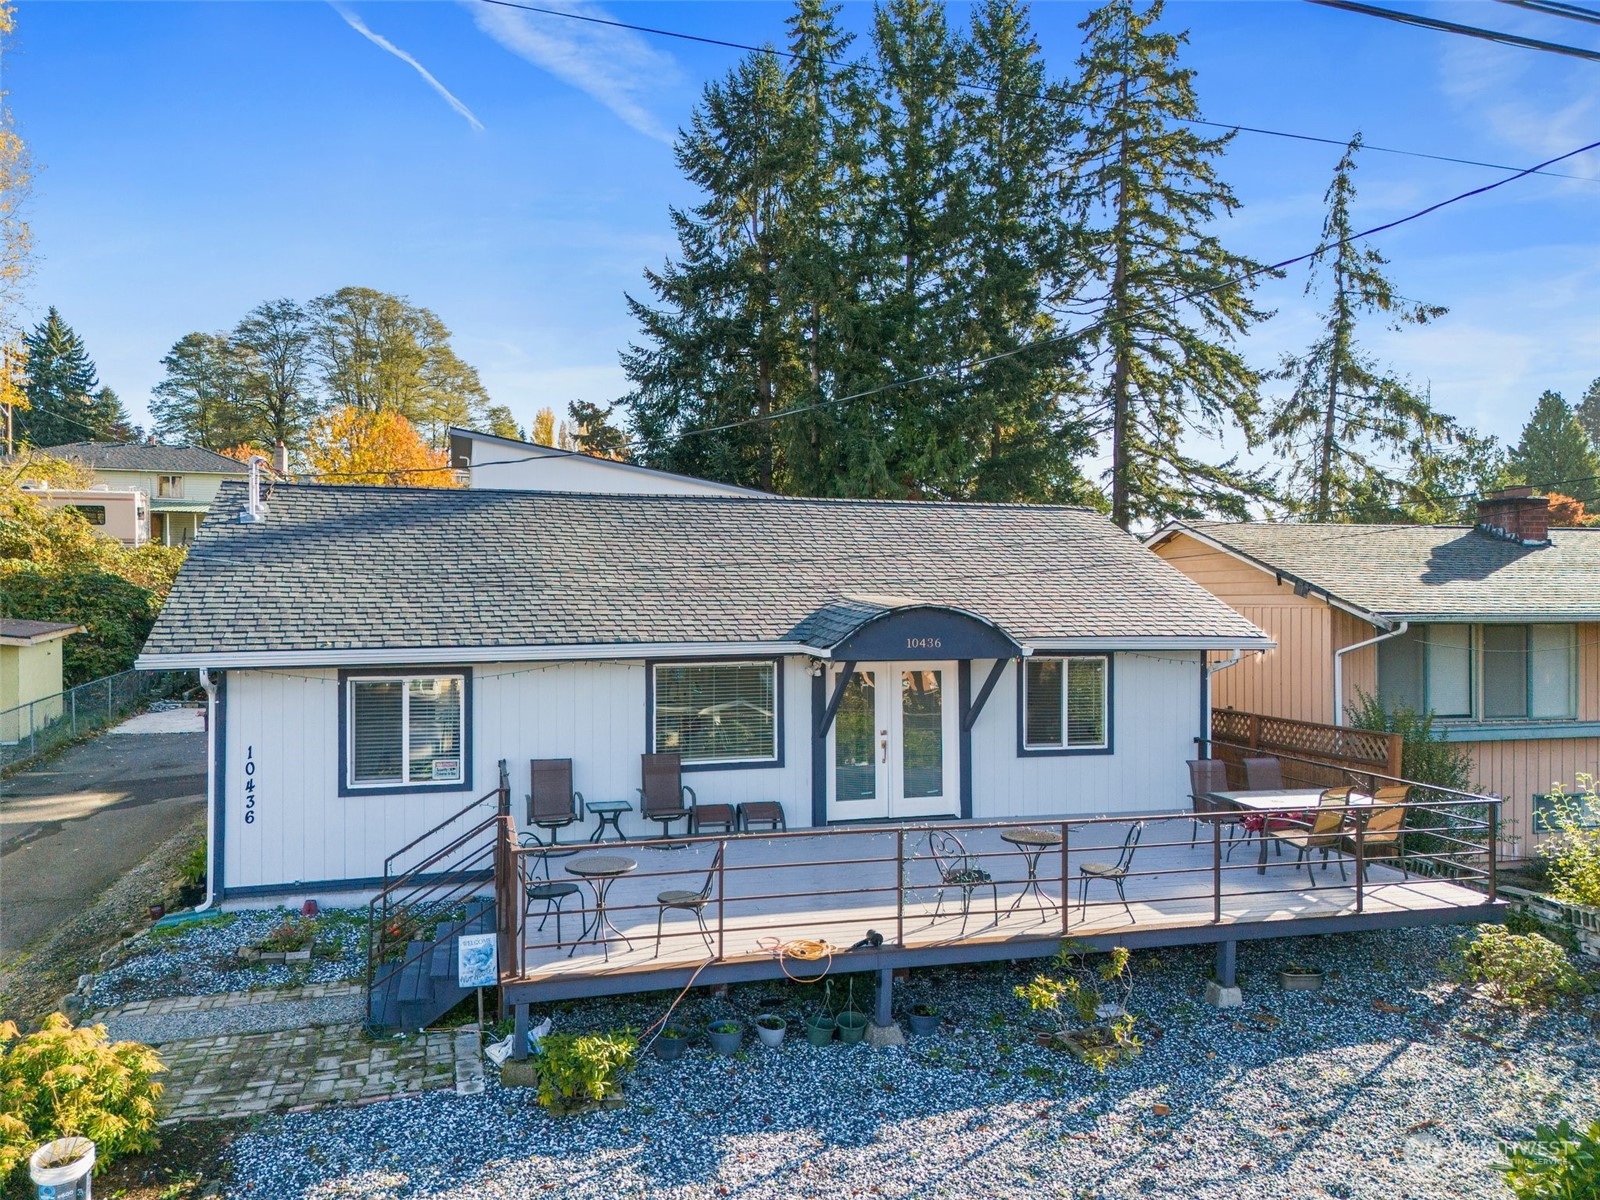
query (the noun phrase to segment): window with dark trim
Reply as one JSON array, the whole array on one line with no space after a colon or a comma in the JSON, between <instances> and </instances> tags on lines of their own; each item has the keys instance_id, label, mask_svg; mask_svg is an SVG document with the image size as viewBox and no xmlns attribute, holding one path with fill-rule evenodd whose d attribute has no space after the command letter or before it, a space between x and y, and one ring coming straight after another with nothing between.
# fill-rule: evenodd
<instances>
[{"instance_id":1,"label":"window with dark trim","mask_svg":"<svg viewBox=\"0 0 1600 1200\"><path fill-rule=\"evenodd\" d=\"M1490 721L1515 720L1568 720L1576 718L1575 687L1577 668L1576 627L1569 624L1421 624L1378 644L1378 694L1387 706L1402 705L1446 719Z\"/></svg>"},{"instance_id":2,"label":"window with dark trim","mask_svg":"<svg viewBox=\"0 0 1600 1200\"><path fill-rule=\"evenodd\" d=\"M1024 750L1056 751L1106 749L1109 744L1109 659L1105 656L1056 656L1034 655L1023 662L1022 743Z\"/></svg>"},{"instance_id":3,"label":"window with dark trim","mask_svg":"<svg viewBox=\"0 0 1600 1200\"><path fill-rule=\"evenodd\" d=\"M349 788L459 786L464 780L465 677L460 674L353 676L346 681L348 743L347 758Z\"/></svg>"},{"instance_id":4,"label":"window with dark trim","mask_svg":"<svg viewBox=\"0 0 1600 1200\"><path fill-rule=\"evenodd\" d=\"M763 660L690 663L658 663L653 665L653 749L659 752L678 751L683 764L776 762L778 755L777 706L777 662Z\"/></svg>"}]
</instances>

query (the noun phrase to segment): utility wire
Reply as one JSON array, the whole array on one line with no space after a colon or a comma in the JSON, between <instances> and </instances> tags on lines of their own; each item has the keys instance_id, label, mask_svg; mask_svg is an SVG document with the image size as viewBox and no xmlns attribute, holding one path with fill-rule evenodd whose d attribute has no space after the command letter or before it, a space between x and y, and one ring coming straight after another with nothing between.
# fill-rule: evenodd
<instances>
[{"instance_id":1,"label":"utility wire","mask_svg":"<svg viewBox=\"0 0 1600 1200\"><path fill-rule=\"evenodd\" d=\"M880 75L884 69L867 62L858 63L803 54L770 46L759 46L543 7L510 0L479 0L486 4L575 21L696 43L760 54L765 53L796 62L812 62L839 68L857 66ZM1186 124L1345 148L1349 140L1199 118L1176 118ZM1516 173L1520 168L1503 164L1454 156L1363 143L1363 150L1372 152ZM1047 99L1044 93L1005 89L963 77L958 84L965 88L997 94L1003 92L1039 99ZM1600 184L1600 177L1541 171L1543 175ZM1089 106L1094 111L1108 111L1101 106Z\"/></svg>"},{"instance_id":2,"label":"utility wire","mask_svg":"<svg viewBox=\"0 0 1600 1200\"><path fill-rule=\"evenodd\" d=\"M1467 36L1504 45L1559 54L1600 63L1600 51L1591 50L1433 18L1356 2L1352 0L1307 0L1308 3L1388 20L1408 25Z\"/></svg>"},{"instance_id":3,"label":"utility wire","mask_svg":"<svg viewBox=\"0 0 1600 1200\"><path fill-rule=\"evenodd\" d=\"M1499 0L1500 3L1544 14L1600 25L1600 12L1573 4L1563 3L1558 0Z\"/></svg>"}]
</instances>

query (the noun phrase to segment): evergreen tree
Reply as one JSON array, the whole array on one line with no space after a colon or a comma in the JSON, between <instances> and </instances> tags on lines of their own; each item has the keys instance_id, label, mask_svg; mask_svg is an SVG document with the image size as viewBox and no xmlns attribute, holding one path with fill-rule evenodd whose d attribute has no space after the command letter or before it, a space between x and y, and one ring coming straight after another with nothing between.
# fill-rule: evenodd
<instances>
[{"instance_id":1,"label":"evergreen tree","mask_svg":"<svg viewBox=\"0 0 1600 1200\"><path fill-rule=\"evenodd\" d=\"M240 397L252 414L251 436L245 440L268 447L279 441L298 448L319 406L312 386L310 353L311 325L304 307L289 298L259 304L240 321L230 338L243 372Z\"/></svg>"},{"instance_id":2,"label":"evergreen tree","mask_svg":"<svg viewBox=\"0 0 1600 1200\"><path fill-rule=\"evenodd\" d=\"M1587 503L1600 499L1600 457L1586 435L1575 413L1559 393L1547 390L1540 396L1517 445L1510 454L1510 469L1521 482L1542 490L1555 490Z\"/></svg>"},{"instance_id":3,"label":"evergreen tree","mask_svg":"<svg viewBox=\"0 0 1600 1200\"><path fill-rule=\"evenodd\" d=\"M96 431L95 440L119 442L137 441L142 435L142 431L135 425L115 392L108 386L101 386L90 398L87 406L88 422Z\"/></svg>"},{"instance_id":4,"label":"evergreen tree","mask_svg":"<svg viewBox=\"0 0 1600 1200\"><path fill-rule=\"evenodd\" d=\"M1596 452L1600 454L1600 377L1589 385L1576 409L1578 419Z\"/></svg>"},{"instance_id":5,"label":"evergreen tree","mask_svg":"<svg viewBox=\"0 0 1600 1200\"><path fill-rule=\"evenodd\" d=\"M587 401L574 401L569 406L570 425L564 424L563 428L568 429L574 448L588 454L626 462L630 457L628 440L625 434L610 421L615 406L602 407Z\"/></svg>"},{"instance_id":6,"label":"evergreen tree","mask_svg":"<svg viewBox=\"0 0 1600 1200\"><path fill-rule=\"evenodd\" d=\"M1392 315L1395 326L1422 324L1447 312L1444 307L1400 300L1384 272L1388 261L1370 244L1352 242L1351 204L1355 195L1353 176L1362 137L1355 135L1342 155L1324 199L1328 206L1319 253L1313 258L1305 293L1313 294L1326 270L1330 295L1321 335L1303 355L1285 357L1280 375L1293 383L1292 393L1275 407L1267 432L1290 467L1285 498L1291 510L1319 521L1385 519L1408 501L1428 494L1421 481L1449 472L1447 463L1430 464L1430 457L1450 457L1471 435L1432 407L1428 398L1382 367L1357 344L1357 325L1363 317L1379 313Z\"/></svg>"},{"instance_id":7,"label":"evergreen tree","mask_svg":"<svg viewBox=\"0 0 1600 1200\"><path fill-rule=\"evenodd\" d=\"M249 397L249 367L244 355L229 337L223 334L192 333L179 340L161 360L166 376L154 387L150 407L155 423L155 433L165 442L197 446L218 451L237 445L261 443L260 426Z\"/></svg>"},{"instance_id":8,"label":"evergreen tree","mask_svg":"<svg viewBox=\"0 0 1600 1200\"><path fill-rule=\"evenodd\" d=\"M93 440L111 440L113 432L94 405L94 395L100 385L95 367L81 338L62 318L58 310L52 305L43 320L23 338L27 359L27 372L24 390L29 408L18 408L14 415L15 440L38 447Z\"/></svg>"},{"instance_id":9,"label":"evergreen tree","mask_svg":"<svg viewBox=\"0 0 1600 1200\"><path fill-rule=\"evenodd\" d=\"M1140 12L1130 0L1110 0L1083 23L1087 41L1075 94L1085 125L1073 162L1073 197L1088 275L1083 286L1062 294L1064 309L1092 321L1078 342L1093 374L1092 408L1110 439L1111 518L1125 529L1135 520L1220 513L1240 519L1249 515L1249 503L1269 491L1263 472L1240 469L1235 459L1212 465L1191 455L1191 435L1219 436L1232 427L1254 436L1260 378L1234 349L1235 339L1267 316L1249 298L1263 268L1226 248L1214 232L1216 219L1236 211L1239 201L1216 173L1216 163L1233 135L1205 138L1184 122L1201 115L1192 86L1193 72L1176 64L1185 35L1155 31L1163 9L1159 0Z\"/></svg>"}]
</instances>

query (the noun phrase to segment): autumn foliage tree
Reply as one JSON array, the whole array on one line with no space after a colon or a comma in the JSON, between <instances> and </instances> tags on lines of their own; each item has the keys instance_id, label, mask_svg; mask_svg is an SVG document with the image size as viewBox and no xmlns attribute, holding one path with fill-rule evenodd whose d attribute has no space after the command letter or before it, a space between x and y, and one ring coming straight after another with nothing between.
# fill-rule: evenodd
<instances>
[{"instance_id":1,"label":"autumn foliage tree","mask_svg":"<svg viewBox=\"0 0 1600 1200\"><path fill-rule=\"evenodd\" d=\"M306 456L310 472L325 482L340 484L373 484L397 486L454 487L458 483L449 468L449 451L431 449L416 428L402 413L389 409L369 410L347 405L332 410L312 422Z\"/></svg>"},{"instance_id":2,"label":"autumn foliage tree","mask_svg":"<svg viewBox=\"0 0 1600 1200\"><path fill-rule=\"evenodd\" d=\"M1584 502L1571 496L1552 491L1547 493L1549 525L1553 527L1575 527L1585 525L1587 521Z\"/></svg>"}]
</instances>

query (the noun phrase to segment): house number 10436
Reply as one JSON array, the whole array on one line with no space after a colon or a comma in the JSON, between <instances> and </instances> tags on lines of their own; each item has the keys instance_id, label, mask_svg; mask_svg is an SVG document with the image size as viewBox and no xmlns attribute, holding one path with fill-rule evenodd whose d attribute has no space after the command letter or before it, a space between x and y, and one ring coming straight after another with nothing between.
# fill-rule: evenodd
<instances>
[{"instance_id":1,"label":"house number 10436","mask_svg":"<svg viewBox=\"0 0 1600 1200\"><path fill-rule=\"evenodd\" d=\"M253 758L253 745L247 746L244 768L245 781L244 786L245 803L244 820L246 824L253 824L256 819L257 790L256 777L256 765Z\"/></svg>"},{"instance_id":2,"label":"house number 10436","mask_svg":"<svg viewBox=\"0 0 1600 1200\"><path fill-rule=\"evenodd\" d=\"M937 637L907 637L906 642L906 649L938 649L942 647L942 640Z\"/></svg>"}]
</instances>

